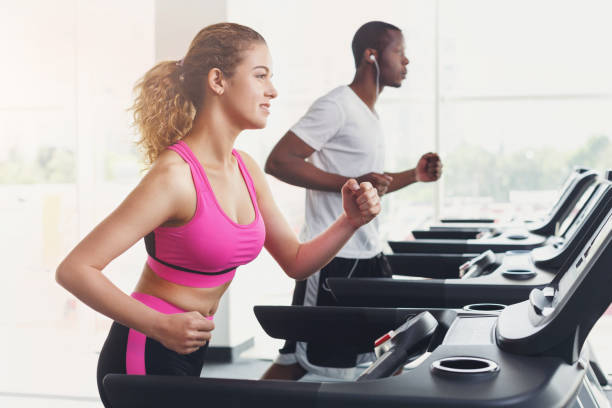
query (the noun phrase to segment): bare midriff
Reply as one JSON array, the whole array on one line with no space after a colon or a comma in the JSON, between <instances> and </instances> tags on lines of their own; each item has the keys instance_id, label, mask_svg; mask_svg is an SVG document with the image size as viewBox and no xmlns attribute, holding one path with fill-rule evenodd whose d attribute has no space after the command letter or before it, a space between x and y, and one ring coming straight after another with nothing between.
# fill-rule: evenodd
<instances>
[{"instance_id":1,"label":"bare midriff","mask_svg":"<svg viewBox=\"0 0 612 408\"><path fill-rule=\"evenodd\" d=\"M141 276L134 290L136 292L148 294L164 300L185 311L197 311L206 317L214 315L218 307L219 302L222 296L229 286L231 281L225 283L217 287L203 288L189 287L173 283L161 278L153 272L149 266L145 263Z\"/></svg>"}]
</instances>

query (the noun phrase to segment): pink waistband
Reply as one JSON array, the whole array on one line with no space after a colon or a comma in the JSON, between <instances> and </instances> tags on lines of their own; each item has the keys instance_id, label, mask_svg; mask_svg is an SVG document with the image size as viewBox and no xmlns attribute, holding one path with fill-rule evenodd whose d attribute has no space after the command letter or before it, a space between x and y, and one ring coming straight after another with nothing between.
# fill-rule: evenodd
<instances>
[{"instance_id":1,"label":"pink waistband","mask_svg":"<svg viewBox=\"0 0 612 408\"><path fill-rule=\"evenodd\" d=\"M146 375L146 364L145 359L146 337L144 334L133 329L129 329L126 347L126 373L133 375ZM137 292L135 292L130 295L137 300L153 309L165 314L173 314L186 312L184 310L161 299L151 295ZM209 316L208 319L212 320L213 316Z\"/></svg>"},{"instance_id":2,"label":"pink waistband","mask_svg":"<svg viewBox=\"0 0 612 408\"><path fill-rule=\"evenodd\" d=\"M150 256L147 259L147 263L152 270L160 277L165 280L185 286L201 288L206 288L219 286L232 280L235 276L236 268L226 273L215 275L206 275L178 270L160 263Z\"/></svg>"},{"instance_id":3,"label":"pink waistband","mask_svg":"<svg viewBox=\"0 0 612 408\"><path fill-rule=\"evenodd\" d=\"M138 292L134 292L130 296L153 309L165 314L171 314L182 313L186 312L186 311L166 301L155 296ZM209 320L213 320L214 316L205 316Z\"/></svg>"}]
</instances>

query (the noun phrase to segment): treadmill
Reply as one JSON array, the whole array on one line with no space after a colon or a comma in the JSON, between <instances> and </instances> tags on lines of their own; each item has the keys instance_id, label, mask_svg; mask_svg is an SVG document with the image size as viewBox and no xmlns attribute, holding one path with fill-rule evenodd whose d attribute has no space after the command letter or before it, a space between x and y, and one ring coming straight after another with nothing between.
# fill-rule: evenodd
<instances>
[{"instance_id":1,"label":"treadmill","mask_svg":"<svg viewBox=\"0 0 612 408\"><path fill-rule=\"evenodd\" d=\"M327 283L339 305L346 306L391 307L433 307L456 308L462 307L466 310L495 311L503 310L506 306L527 299L531 290L544 287L552 281L555 275L563 273L568 270L576 256L589 241L612 207L612 178L610 171L607 175L608 180L601 180L593 186L593 191L588 194L588 198L572 221L563 224L561 236L551 238L548 245L528 251L512 251L506 254L494 254L488 251L476 257L462 266L458 272L462 275L462 279L445 279L413 280L381 278L377 279L365 278L352 279L340 278L328 278ZM590 363L601 385L608 385L608 380L595 355L591 352Z\"/></svg>"},{"instance_id":2,"label":"treadmill","mask_svg":"<svg viewBox=\"0 0 612 408\"><path fill-rule=\"evenodd\" d=\"M612 212L604 222L564 275L559 274L546 288L533 290L527 300L508 307L499 314L451 309L389 309L282 306L256 306L255 313L265 331L273 337L310 342L323 342L339 349L375 350L378 357L356 380L332 383L314 382L264 381L186 377L108 374L103 382L113 407L219 406L314 407L321 408L347 406L359 408L376 406L395 407L539 407L602 408L611 406L611 390L602 388L589 364L589 348L584 346L585 340L593 326L612 301L612 291L599 289L612 287ZM409 362L400 375L392 374Z\"/></svg>"},{"instance_id":3,"label":"treadmill","mask_svg":"<svg viewBox=\"0 0 612 408\"><path fill-rule=\"evenodd\" d=\"M471 261L481 254L475 253L466 253L447 254L437 253L399 253L386 254L395 275L417 276L440 279L461 277L462 274L458 272L475 263L480 263L487 260L482 258L477 262ZM549 263L548 267L559 267L563 256L556 257L550 252L561 252L567 240L571 240L581 219L590 211L594 197L601 193L600 182L595 182L586 189L558 229L558 235L548 237L543 248L548 248L549 255L555 263ZM612 171L605 172L607 180L612 180ZM506 254L520 254L520 250L506 251ZM504 255L496 255L497 263L501 264L500 258ZM488 262L490 270L496 266ZM486 257L492 260L494 255Z\"/></svg>"},{"instance_id":4,"label":"treadmill","mask_svg":"<svg viewBox=\"0 0 612 408\"><path fill-rule=\"evenodd\" d=\"M402 260L404 268L409 262L411 254L390 256L389 260L394 271L406 275L431 277L435 279L407 279L400 275L393 278L327 278L327 283L339 305L347 306L396 307L433 307L458 308L466 306L488 310L499 307L490 303L506 305L525 300L532 289L546 286L559 274L569 269L571 262L586 245L612 208L612 172L606 172L607 179L600 179L593 187L574 219L564 225L562 233L556 237L550 237L547 245L527 251L510 251L503 254L495 254L489 250L471 259L453 271L454 277L447 279L434 278L445 274L437 263L435 254L428 258L426 265L422 258L417 258L421 271L409 266L409 271L399 271L396 256ZM430 268L435 271L431 274L427 272Z\"/></svg>"},{"instance_id":5,"label":"treadmill","mask_svg":"<svg viewBox=\"0 0 612 408\"><path fill-rule=\"evenodd\" d=\"M470 229L439 228L412 232L416 239L409 241L388 241L390 246L394 253L477 253L490 249L496 253L514 250L528 250L544 245L547 237L556 234L559 226L569 217L576 204L596 179L598 173L584 169L572 173L572 174L563 193L547 217L533 222L531 226L521 225L508 226L503 228L483 230L482 228Z\"/></svg>"},{"instance_id":6,"label":"treadmill","mask_svg":"<svg viewBox=\"0 0 612 408\"><path fill-rule=\"evenodd\" d=\"M478 218L469 219L445 218L441 219L439 223L431 225L429 231L458 231L463 230L467 233L472 233L484 231L490 231L498 229L517 228L526 228L531 232L543 235L552 235L555 231L556 225L559 220L564 218L577 199L588 186L597 177L597 173L590 169L579 166L575 166L562 185L557 199L546 215L534 220L527 219L523 220L512 220L506 223L497 223L494 219ZM447 236L447 238L462 238L461 234L457 233L457 236ZM422 238L437 238L434 236L422 236ZM473 238L473 236L464 236L464 238Z\"/></svg>"}]
</instances>

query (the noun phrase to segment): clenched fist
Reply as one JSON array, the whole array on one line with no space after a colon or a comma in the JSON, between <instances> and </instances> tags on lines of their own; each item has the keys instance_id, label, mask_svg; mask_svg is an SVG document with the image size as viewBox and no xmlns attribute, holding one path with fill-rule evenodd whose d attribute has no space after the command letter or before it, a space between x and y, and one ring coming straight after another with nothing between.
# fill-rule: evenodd
<instances>
[{"instance_id":1,"label":"clenched fist","mask_svg":"<svg viewBox=\"0 0 612 408\"><path fill-rule=\"evenodd\" d=\"M380 198L388 191L389 186L393 179L393 177L387 174L381 173L371 172L358 177L357 178L358 183L366 182L370 182L377 191Z\"/></svg>"},{"instance_id":2,"label":"clenched fist","mask_svg":"<svg viewBox=\"0 0 612 408\"><path fill-rule=\"evenodd\" d=\"M161 316L159 325L154 338L167 348L181 354L190 354L206 344L211 337L211 332L214 328L214 323L210 320L206 319L202 314L196 311L164 315Z\"/></svg>"},{"instance_id":3,"label":"clenched fist","mask_svg":"<svg viewBox=\"0 0 612 408\"><path fill-rule=\"evenodd\" d=\"M442 163L438 155L430 152L423 155L418 162L416 168L416 181L427 182L437 181L441 177L442 171Z\"/></svg>"},{"instance_id":4,"label":"clenched fist","mask_svg":"<svg viewBox=\"0 0 612 408\"><path fill-rule=\"evenodd\" d=\"M359 184L355 179L350 179L342 186L342 193L343 207L349 221L356 229L370 221L380 213L381 208L379 195L370 182L363 182Z\"/></svg>"}]
</instances>

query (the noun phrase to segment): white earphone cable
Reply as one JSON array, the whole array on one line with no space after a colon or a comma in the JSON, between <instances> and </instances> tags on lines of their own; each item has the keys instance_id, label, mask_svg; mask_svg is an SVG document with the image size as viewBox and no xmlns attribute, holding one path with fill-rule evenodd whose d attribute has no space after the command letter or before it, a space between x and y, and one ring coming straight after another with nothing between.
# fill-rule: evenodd
<instances>
[{"instance_id":1,"label":"white earphone cable","mask_svg":"<svg viewBox=\"0 0 612 408\"><path fill-rule=\"evenodd\" d=\"M380 71L376 58L372 55L373 58L372 59L375 65L376 71L376 98L378 98L379 92L379 81Z\"/></svg>"}]
</instances>

